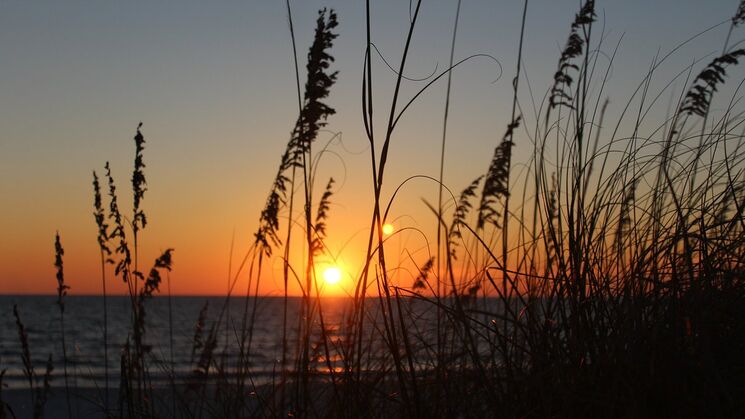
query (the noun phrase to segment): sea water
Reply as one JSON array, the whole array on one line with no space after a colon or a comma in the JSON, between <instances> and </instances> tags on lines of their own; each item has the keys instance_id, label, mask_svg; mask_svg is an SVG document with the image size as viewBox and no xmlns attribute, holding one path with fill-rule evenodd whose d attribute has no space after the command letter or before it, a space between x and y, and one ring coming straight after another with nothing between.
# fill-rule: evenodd
<instances>
[{"instance_id":1,"label":"sea water","mask_svg":"<svg viewBox=\"0 0 745 419\"><path fill-rule=\"evenodd\" d=\"M222 318L216 331L218 343L213 359L235 366L239 351L242 329L247 343L249 329L242 327L254 317L248 361L254 377L268 376L277 369L282 350L285 305L282 297L237 298L213 297L160 297L149 299L145 305L145 344L151 348L147 358L149 373L155 383L173 375L185 377L193 371L201 353L201 348L194 349L200 311L206 306L206 315L200 338L203 342L218 318ZM48 358L51 354L54 368L51 385L55 387L63 386L63 352L59 305L56 296L0 296L0 371L5 370L3 384L7 388L21 388L28 385L22 358L22 347L12 306L16 305L27 335L29 349L35 374L43 378ZM68 378L75 387L105 387L104 298L99 296L66 296L64 300L64 320L68 367ZM131 299L127 296L109 296L106 301L107 309L109 387L118 385L122 351L127 341L132 339ZM349 299L324 299L324 320L328 330L338 330L344 312L348 307ZM290 297L287 301L287 336L290 347L294 348L301 299Z\"/></svg>"}]
</instances>

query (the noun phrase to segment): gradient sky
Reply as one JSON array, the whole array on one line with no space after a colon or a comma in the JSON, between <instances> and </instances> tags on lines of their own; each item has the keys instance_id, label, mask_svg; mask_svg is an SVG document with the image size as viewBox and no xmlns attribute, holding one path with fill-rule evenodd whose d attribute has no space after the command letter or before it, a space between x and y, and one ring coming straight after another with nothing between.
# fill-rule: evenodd
<instances>
[{"instance_id":1,"label":"gradient sky","mask_svg":"<svg viewBox=\"0 0 745 419\"><path fill-rule=\"evenodd\" d=\"M102 172L105 161L110 160L120 191L129 189L135 128L141 120L146 142L145 158L148 189L143 206L151 223L143 234L141 259L149 263L166 247L176 248L172 287L176 294L222 294L227 284L231 237L235 237L234 266L252 242L259 214L298 111L286 10L283 1L5 1L0 2L0 192L0 293L54 293L54 233L59 230L65 250L66 278L73 294L100 293L96 229L92 215L91 170ZM494 62L479 58L454 71L445 183L457 191L485 170L508 121L522 1L463 0L455 59L478 53L494 55L506 71L498 82L499 68ZM301 65L311 40L318 8L333 7L339 16L338 38L332 51L340 76L328 102L338 110L327 128L342 133L343 143L334 142L319 171L319 189L330 175L338 179L328 232L330 246L350 267L358 263L356 244L368 225L372 200L369 155L361 117L360 92L364 47L364 1L333 0L292 2ZM599 25L605 25L608 52L625 34L612 73L608 93L618 108L644 75L658 50L665 52L695 33L730 18L737 1L598 1ZM386 180L385 197L405 178L416 173L437 176L445 83L439 83L423 96L404 119L394 137ZM579 1L530 1L523 61L534 94L539 98L548 87ZM446 67L456 1L424 1L406 72L409 77L422 77ZM397 67L409 20L409 1L374 1L372 39L388 61ZM436 201L436 185L419 181L406 189L392 209L398 227L416 226L428 233L435 224L419 198ZM728 27L724 25L693 42L666 64L664 71L675 74L695 59L720 51ZM376 58L375 95L380 116L386 115L395 76ZM418 235L397 238L399 245L422 253L426 243ZM279 277L267 276L261 292L279 293ZM409 81L402 91L407 98L423 84ZM119 197L123 209L132 208L129 194ZM125 291L119 280L109 279L114 292ZM526 155L518 143L516 158ZM279 261L269 263L276 272ZM520 101L528 108L528 96Z\"/></svg>"}]
</instances>

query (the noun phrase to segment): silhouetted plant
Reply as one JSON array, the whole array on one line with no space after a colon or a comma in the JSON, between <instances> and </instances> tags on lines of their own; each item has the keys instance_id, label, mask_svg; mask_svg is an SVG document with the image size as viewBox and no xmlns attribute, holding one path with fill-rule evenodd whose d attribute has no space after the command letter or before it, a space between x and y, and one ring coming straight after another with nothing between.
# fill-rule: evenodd
<instances>
[{"instance_id":1,"label":"silhouetted plant","mask_svg":"<svg viewBox=\"0 0 745 419\"><path fill-rule=\"evenodd\" d=\"M508 183L512 151L514 130L519 126L521 118L519 115L515 120L508 125L507 131L502 140L495 150L493 157L486 175L482 192L478 215L477 228L482 229L488 223L492 224L497 227L500 227L499 218L501 214L498 207L501 199L509 195L509 187Z\"/></svg>"},{"instance_id":2,"label":"silhouetted plant","mask_svg":"<svg viewBox=\"0 0 745 419\"><path fill-rule=\"evenodd\" d=\"M106 256L111 255L111 251L108 246L109 235L108 234L108 225L106 222L105 212L103 206L99 179L96 172L93 171L94 204L94 217L98 230L98 234L97 238L100 249Z\"/></svg>"},{"instance_id":3,"label":"silhouetted plant","mask_svg":"<svg viewBox=\"0 0 745 419\"><path fill-rule=\"evenodd\" d=\"M7 369L3 368L5 369L0 370L0 419L7 419L10 417L16 418L15 414L13 411L11 406L7 403L3 397L3 390L5 386L4 382L5 374L7 373ZM0 363L2 360L0 357Z\"/></svg>"},{"instance_id":4,"label":"silhouetted plant","mask_svg":"<svg viewBox=\"0 0 745 419\"><path fill-rule=\"evenodd\" d=\"M710 64L696 76L681 105L679 113L694 114L703 117L708 113L712 97L717 90L717 85L724 82L724 78L726 75L726 66L738 64L738 57L745 55L745 49L737 49L714 59Z\"/></svg>"},{"instance_id":5,"label":"silhouetted plant","mask_svg":"<svg viewBox=\"0 0 745 419\"><path fill-rule=\"evenodd\" d=\"M426 289L429 275L434 265L435 258L431 256L418 270L419 272L413 283L412 288L415 289Z\"/></svg>"},{"instance_id":6,"label":"silhouetted plant","mask_svg":"<svg viewBox=\"0 0 745 419\"><path fill-rule=\"evenodd\" d=\"M209 301L206 301L200 310L194 329L194 334L192 340L191 363L193 364L195 361L197 352L204 347L204 342L203 333L206 321L206 318L209 305Z\"/></svg>"},{"instance_id":7,"label":"silhouetted plant","mask_svg":"<svg viewBox=\"0 0 745 419\"><path fill-rule=\"evenodd\" d=\"M63 352L63 361L65 384L66 401L68 412L68 418L72 418L72 411L70 399L69 379L67 367L68 361L67 355L65 326L64 315L64 310L65 306L63 297L66 296L69 286L65 284L64 278L63 261L64 250L61 244L59 233L55 235L55 260L54 265L56 269L57 291L57 302L60 312L60 319L61 341ZM51 355L50 357L50 365L51 363Z\"/></svg>"},{"instance_id":8,"label":"silhouetted plant","mask_svg":"<svg viewBox=\"0 0 745 419\"><path fill-rule=\"evenodd\" d=\"M210 329L206 339L203 343L198 360L193 369L187 385L188 390L197 394L198 400L198 407L196 413L197 417L201 417L203 413L206 386L209 378L210 369L214 356L214 352L217 347L217 323L214 323Z\"/></svg>"},{"instance_id":9,"label":"silhouetted plant","mask_svg":"<svg viewBox=\"0 0 745 419\"><path fill-rule=\"evenodd\" d=\"M205 339L201 349L199 358L192 372L192 381L190 385L190 390L195 390L203 388L209 374L210 365L211 365L214 353L217 346L217 336L215 328L211 327L206 339Z\"/></svg>"},{"instance_id":10,"label":"silhouetted plant","mask_svg":"<svg viewBox=\"0 0 745 419\"><path fill-rule=\"evenodd\" d=\"M0 372L0 419L6 419L8 416L8 406L5 402L2 393L4 387L4 383L3 383L5 375L8 369L4 368ZM0 362L2 362L2 358L0 356Z\"/></svg>"},{"instance_id":11,"label":"silhouetted plant","mask_svg":"<svg viewBox=\"0 0 745 419\"><path fill-rule=\"evenodd\" d=\"M260 246L262 250L267 256L271 256L272 252L272 247L281 243L281 239L278 237L277 232L279 228L279 212L284 202L284 196L286 192L286 183L289 179L284 175L280 169L272 189L268 197L264 208L261 213L260 220L260 226L255 234L256 244Z\"/></svg>"},{"instance_id":12,"label":"silhouetted plant","mask_svg":"<svg viewBox=\"0 0 745 419\"><path fill-rule=\"evenodd\" d=\"M124 217L121 213L118 203L116 189L108 161L105 166L109 189L110 204L108 218L113 221L110 233L106 231L108 226L103 222L99 188L97 178L94 172L94 214L99 230L99 242L102 258L102 275L105 285L105 263L111 259L105 259L109 252L106 239L114 240L118 243L114 252L119 259L115 264L115 275L120 276L127 285L132 313L132 335L127 337L127 346L122 359L121 368L128 387L120 392L120 407L126 401L128 415L141 414L153 415L152 393L145 356L152 349L144 343L145 327L145 302L159 291L162 270L171 271L173 249L168 249L157 258L147 277L138 269L138 234L147 224L146 216L141 207L146 189L143 156L145 139L140 130L143 123L139 123L134 139L135 147L134 169L132 174L133 210L130 225L133 237L133 247L130 248L125 230Z\"/></svg>"},{"instance_id":13,"label":"silhouetted plant","mask_svg":"<svg viewBox=\"0 0 745 419\"><path fill-rule=\"evenodd\" d=\"M732 18L733 26L737 26L742 23L745 22L745 1L741 1L738 6L738 8L735 14Z\"/></svg>"},{"instance_id":14,"label":"silhouetted plant","mask_svg":"<svg viewBox=\"0 0 745 419\"><path fill-rule=\"evenodd\" d=\"M34 386L35 374L30 352L28 341L28 336L24 325L21 320L17 305L14 304L13 309L13 313L15 320L17 331L19 341L21 345L21 356L23 367L23 372L28 382L31 398L31 406L35 405L35 395Z\"/></svg>"},{"instance_id":15,"label":"silhouetted plant","mask_svg":"<svg viewBox=\"0 0 745 419\"><path fill-rule=\"evenodd\" d=\"M567 107L567 112L552 129L541 132L539 112L534 133L525 130L535 153L518 171L524 182L523 201L511 205L512 150L522 118L516 114L520 65L514 80L513 114L485 175L474 229L469 223L481 177L470 183L454 201L452 221L446 229L441 206L432 209L446 234L447 252L439 252L420 266L410 257L417 274L410 288L396 286L394 272L406 271L412 266L387 267L382 226L388 216L380 213L382 174L395 121L399 87L419 7L417 1L400 67L381 159L377 161L372 129L372 74L368 47L363 95L366 128L372 151L375 204L364 271L357 280L354 300L339 329L326 323L313 261L326 240L333 180L329 180L311 219L315 157L311 145L333 111L324 101L337 75L329 72L336 15L321 11L308 60L305 98L300 100L299 114L260 218L254 244L245 259L250 261L243 324L238 327L223 318L229 302L207 331L207 304L197 318L191 352L191 368L181 383L171 380L171 392L181 397L170 416L203 417L352 416L360 412L373 417L540 417L680 415L742 416L743 370L745 240L741 138L731 131L743 118L729 107L722 119L703 126L698 149L689 147L683 135L665 135L664 157L644 147L657 146L656 133L645 139L640 132L647 105L642 102L632 138L619 150L615 131L606 148L581 143L590 130L602 129L604 106L598 121L590 104L597 90L585 88L594 70L588 70L589 33L595 18L594 1L585 1L575 18L548 96L544 99L546 122L552 109ZM146 185L142 155L145 141L138 127L135 142L133 252L125 237L126 216L120 215L110 169L106 167L112 201L107 225L94 172L94 206L103 266L111 252L119 259L115 270L129 286L134 320L121 355L120 417L161 416L146 366L159 355L145 344L145 302L158 293L162 275L172 268L172 248L158 256L147 277L138 272L136 237L146 223L141 207ZM306 271L291 269L303 292L294 328L289 324L286 297L282 342L281 380L259 383L250 341L264 320L257 312L263 261L279 243L279 216L297 223L291 203L296 193L295 170L303 173L305 241L293 254L302 253ZM742 49L715 59L696 79L675 114L708 116L712 94L725 80L724 68L742 58ZM34 407L42 400L19 314L14 310ZM229 355L216 364L217 331L225 325L227 353L232 326L241 350L233 366ZM556 134L556 162L543 152L549 135ZM693 182L699 163L708 174L704 188ZM290 230L288 226L283 259L287 281ZM377 290L379 298L365 304L369 285ZM731 26L745 21L742 2ZM455 270L456 246L462 246L462 259ZM436 260L447 268L447 273L433 272ZM648 411L653 403L663 403L662 411ZM119 245L113 252L107 248L109 238ZM664 169L653 175L660 158ZM287 349L287 341L295 341L294 352ZM375 278L367 283L368 269ZM584 67L576 62L584 54Z\"/></svg>"},{"instance_id":16,"label":"silhouetted plant","mask_svg":"<svg viewBox=\"0 0 745 419\"><path fill-rule=\"evenodd\" d=\"M118 244L115 250L116 254L120 255L120 259L116 264L115 271L115 275L121 275L122 279L132 290L130 282L130 266L132 262L130 249L126 239L126 235L123 222L123 218L119 209L114 180L111 173L109 162L106 162L105 167L107 180L108 180L110 204L109 207L109 218L114 221L113 228L108 237L113 240L118 240Z\"/></svg>"},{"instance_id":17,"label":"silhouetted plant","mask_svg":"<svg viewBox=\"0 0 745 419\"><path fill-rule=\"evenodd\" d=\"M155 293L159 291L159 287L161 282L161 276L160 271L164 270L167 271L171 271L172 267L172 254L174 249L170 248L166 250L155 260L153 265L145 282L142 292L143 297L152 297Z\"/></svg>"},{"instance_id":18,"label":"silhouetted plant","mask_svg":"<svg viewBox=\"0 0 745 419\"><path fill-rule=\"evenodd\" d=\"M143 153L145 140L139 129L143 126L141 121L137 128L137 132L134 138L136 150L135 154L134 167L132 178L132 183L134 204L133 209L132 229L135 236L136 237L139 230L145 228L147 221L145 214L140 207L141 202L147 189L144 171L145 165L143 161Z\"/></svg>"},{"instance_id":19,"label":"silhouetted plant","mask_svg":"<svg viewBox=\"0 0 745 419\"><path fill-rule=\"evenodd\" d=\"M554 83L549 98L549 104L550 108L554 108L558 106L565 106L571 109L573 100L571 92L571 86L574 80L568 71L572 70L579 71L579 66L572 61L582 55L586 41L587 40L580 35L579 31L584 29L586 25L590 25L595 19L594 0L587 0L576 15L571 27L571 32L560 58L558 65L558 69L554 76Z\"/></svg>"},{"instance_id":20,"label":"silhouetted plant","mask_svg":"<svg viewBox=\"0 0 745 419\"><path fill-rule=\"evenodd\" d=\"M551 270L553 263L556 259L558 251L558 246L556 232L556 224L558 220L559 203L557 197L557 191L558 187L555 173L552 173L551 177L551 181L546 204L546 224L542 229L545 233L544 240L546 252L546 263L545 270L547 273Z\"/></svg>"},{"instance_id":21,"label":"silhouetted plant","mask_svg":"<svg viewBox=\"0 0 745 419\"><path fill-rule=\"evenodd\" d=\"M42 418L44 415L45 406L51 391L51 375L53 371L52 355L50 354L47 359L45 371L43 378L43 385L37 388L37 395L35 403L33 407L33 418ZM68 400L68 410L70 409L69 402L69 397Z\"/></svg>"},{"instance_id":22,"label":"silhouetted plant","mask_svg":"<svg viewBox=\"0 0 745 419\"><path fill-rule=\"evenodd\" d=\"M55 237L55 260L54 265L56 269L57 291L57 304L59 307L62 314L64 311L64 298L67 294L67 290L71 288L65 284L64 277L63 260L64 250L61 244L59 233L57 233Z\"/></svg>"},{"instance_id":23,"label":"silhouetted plant","mask_svg":"<svg viewBox=\"0 0 745 419\"><path fill-rule=\"evenodd\" d=\"M31 402L29 406L32 407L33 419L39 419L43 417L44 409L50 389L51 374L53 370L52 358L51 353L48 357L42 383L40 386L37 382L37 376L35 372L29 346L27 332L20 316L17 305L13 304L13 310L19 341L21 345L21 356L23 367L23 373L28 383ZM4 410L0 414L4 414Z\"/></svg>"},{"instance_id":24,"label":"silhouetted plant","mask_svg":"<svg viewBox=\"0 0 745 419\"><path fill-rule=\"evenodd\" d=\"M623 196L619 210L619 220L617 226L616 236L615 241L619 247L624 246L622 241L625 236L626 229L631 226L632 221L631 217L635 203L636 192L638 181L638 179L633 179L623 192Z\"/></svg>"},{"instance_id":25,"label":"silhouetted plant","mask_svg":"<svg viewBox=\"0 0 745 419\"><path fill-rule=\"evenodd\" d=\"M149 351L149 347L144 347L142 342L145 332L145 302L152 297L158 292L161 281L161 277L160 270L171 271L172 255L173 249L167 249L163 254L156 259L137 297L137 307L135 319L135 346L142 349L135 352L140 358ZM141 359L138 361L144 361Z\"/></svg>"},{"instance_id":26,"label":"silhouetted plant","mask_svg":"<svg viewBox=\"0 0 745 419\"><path fill-rule=\"evenodd\" d=\"M101 189L99 179L96 172L93 170L94 208L94 217L98 230L97 240L99 245L101 264L102 293L103 305L103 319L104 327L103 333L104 355L104 369L105 391L104 396L105 408L109 409L109 393L108 389L109 383L108 333L108 309L106 281L106 265L109 263L113 264L114 262L111 258L112 253L108 244L109 236L105 213L102 202Z\"/></svg>"},{"instance_id":27,"label":"silhouetted plant","mask_svg":"<svg viewBox=\"0 0 745 419\"><path fill-rule=\"evenodd\" d=\"M326 8L319 12L314 40L308 55L308 62L306 68L308 72L303 103L302 107L286 149L283 153L277 173L265 205L260 217L259 227L255 235L256 242L267 256L271 256L272 251L271 247L281 244L281 240L277 234L279 227L278 214L286 202L287 184L290 180L284 172L294 167L302 167L304 154L310 149L312 142L316 139L319 129L325 126L328 116L333 115L335 110L321 101L328 96L331 87L336 80L337 72L328 73L328 69L334 58L326 51L331 48L337 35L331 31L338 25L335 12L331 10L326 18Z\"/></svg>"},{"instance_id":28,"label":"silhouetted plant","mask_svg":"<svg viewBox=\"0 0 745 419\"><path fill-rule=\"evenodd\" d=\"M472 207L471 199L476 196L476 191L483 177L484 176L480 176L472 181L471 184L462 191L459 197L453 214L453 218L448 233L448 247L450 250L450 255L454 260L457 259L455 250L456 250L458 240L462 238L461 227L467 224L466 219Z\"/></svg>"},{"instance_id":29,"label":"silhouetted plant","mask_svg":"<svg viewBox=\"0 0 745 419\"><path fill-rule=\"evenodd\" d=\"M328 217L328 212L330 208L330 199L333 193L332 188L334 182L333 178L330 178L318 205L317 212L314 224L314 228L315 234L313 240L312 251L317 255L323 252L323 241L326 236L326 220Z\"/></svg>"},{"instance_id":30,"label":"silhouetted plant","mask_svg":"<svg viewBox=\"0 0 745 419\"><path fill-rule=\"evenodd\" d=\"M331 86L335 83L338 72L328 73L329 66L335 59L326 51L333 46L333 41L338 35L332 32L338 25L336 13L332 10L326 16L326 9L319 11L313 44L308 53L308 61L306 66L307 74L303 107L293 132L296 153L304 153L308 151L311 144L316 139L319 129L325 126L328 116L335 114L335 110L321 101L329 95Z\"/></svg>"}]
</instances>

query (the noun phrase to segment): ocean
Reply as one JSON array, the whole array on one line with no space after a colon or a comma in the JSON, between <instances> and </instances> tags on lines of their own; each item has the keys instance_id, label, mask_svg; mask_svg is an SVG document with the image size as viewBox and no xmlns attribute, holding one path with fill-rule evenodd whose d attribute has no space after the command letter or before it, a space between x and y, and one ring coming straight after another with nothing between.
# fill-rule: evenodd
<instances>
[{"instance_id":1,"label":"ocean","mask_svg":"<svg viewBox=\"0 0 745 419\"><path fill-rule=\"evenodd\" d=\"M5 388L27 388L28 382L23 372L22 349L13 310L16 304L27 334L31 358L37 376L43 376L49 354L53 358L52 387L64 387L62 345L59 309L56 296L0 296L0 371L5 370L3 384ZM185 377L193 371L195 360L192 351L200 310L207 304L206 321L202 333L204 339L227 301L225 297L167 297L159 296L146 302L146 325L145 344L153 347L147 359L154 384L161 380L167 380L172 370L177 377ZM65 310L65 335L68 359L68 375L72 381L69 385L81 388L105 387L104 324L104 302L101 296L68 296L64 298ZM249 362L253 377L270 377L277 368L282 353L283 315L283 297L259 297ZM119 385L120 353L131 331L130 297L123 296L107 297L109 387ZM238 353L238 339L246 302L246 298L229 298L227 313L230 327L220 326L216 358L227 360L226 365L234 364ZM332 335L338 330L351 300L344 298L324 298L322 302L325 325ZM297 336L297 321L301 298L288 298L288 331L290 342ZM252 302L249 306L249 317L251 313ZM171 316L169 322L169 303Z\"/></svg>"}]
</instances>

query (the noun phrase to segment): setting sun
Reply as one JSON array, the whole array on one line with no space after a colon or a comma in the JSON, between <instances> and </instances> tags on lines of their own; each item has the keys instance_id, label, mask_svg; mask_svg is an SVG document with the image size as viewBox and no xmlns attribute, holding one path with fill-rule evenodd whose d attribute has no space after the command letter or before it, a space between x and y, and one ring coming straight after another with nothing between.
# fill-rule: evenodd
<instances>
[{"instance_id":1,"label":"setting sun","mask_svg":"<svg viewBox=\"0 0 745 419\"><path fill-rule=\"evenodd\" d=\"M391 235L394 231L395 230L393 225L388 223L387 223L383 225L382 230L384 235Z\"/></svg>"},{"instance_id":2,"label":"setting sun","mask_svg":"<svg viewBox=\"0 0 745 419\"><path fill-rule=\"evenodd\" d=\"M341 279L342 274L340 269L335 266L331 266L326 269L323 273L323 278L326 283L332 285L337 284Z\"/></svg>"}]
</instances>

